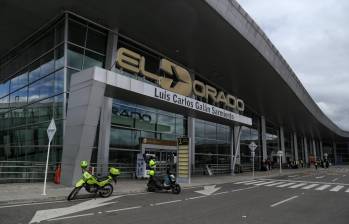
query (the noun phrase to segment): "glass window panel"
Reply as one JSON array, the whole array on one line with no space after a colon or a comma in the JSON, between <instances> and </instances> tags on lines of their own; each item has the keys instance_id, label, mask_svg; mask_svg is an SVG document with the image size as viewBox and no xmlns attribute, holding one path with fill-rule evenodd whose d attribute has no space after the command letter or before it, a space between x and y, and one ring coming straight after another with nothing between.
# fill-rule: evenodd
<instances>
[{"instance_id":1,"label":"glass window panel","mask_svg":"<svg viewBox=\"0 0 349 224\"><path fill-rule=\"evenodd\" d=\"M137 109L132 109L129 115L132 119L134 122L134 127L137 129L147 131L155 131L156 129L156 114L151 112ZM123 111L121 111L120 114L122 114L126 112L125 110ZM130 108L128 107L129 109L127 110L130 110Z\"/></svg>"},{"instance_id":2,"label":"glass window panel","mask_svg":"<svg viewBox=\"0 0 349 224\"><path fill-rule=\"evenodd\" d=\"M226 141L217 141L218 154L222 154L229 155L231 154L230 145L231 144L224 142Z\"/></svg>"},{"instance_id":3,"label":"glass window panel","mask_svg":"<svg viewBox=\"0 0 349 224\"><path fill-rule=\"evenodd\" d=\"M11 114L12 114L11 119L12 117L12 127L23 125L27 124L26 123L26 113L27 113L26 109L20 108L22 109L19 109L13 110Z\"/></svg>"},{"instance_id":4,"label":"glass window panel","mask_svg":"<svg viewBox=\"0 0 349 224\"><path fill-rule=\"evenodd\" d=\"M7 97L0 98L0 113L4 113L4 112L8 111L9 107L9 96L5 96Z\"/></svg>"},{"instance_id":5,"label":"glass window panel","mask_svg":"<svg viewBox=\"0 0 349 224\"><path fill-rule=\"evenodd\" d=\"M55 34L56 38L55 37L56 44L58 44L64 41L64 27L65 21L63 18L56 26L56 30Z\"/></svg>"},{"instance_id":6,"label":"glass window panel","mask_svg":"<svg viewBox=\"0 0 349 224\"><path fill-rule=\"evenodd\" d=\"M160 114L158 114L157 123L157 131L160 132L171 133L175 133L175 118L173 117Z\"/></svg>"},{"instance_id":7,"label":"glass window panel","mask_svg":"<svg viewBox=\"0 0 349 224\"><path fill-rule=\"evenodd\" d=\"M94 29L89 28L88 30L87 37L87 43L86 47L90 49L101 53L104 54L106 49L106 44L107 36L104 34L94 30Z\"/></svg>"},{"instance_id":8,"label":"glass window panel","mask_svg":"<svg viewBox=\"0 0 349 224\"><path fill-rule=\"evenodd\" d=\"M63 118L63 110L64 94L59 94L61 95L55 96L54 101L54 117L55 119L59 119Z\"/></svg>"},{"instance_id":9,"label":"glass window panel","mask_svg":"<svg viewBox=\"0 0 349 224\"><path fill-rule=\"evenodd\" d=\"M187 120L182 117L177 117L176 120L176 134L182 136L182 135L186 135L187 133L186 134L187 126Z\"/></svg>"},{"instance_id":10,"label":"glass window panel","mask_svg":"<svg viewBox=\"0 0 349 224\"><path fill-rule=\"evenodd\" d=\"M102 56L100 55L87 50L85 52L84 60L84 64L83 69L86 69L95 66L99 67L103 67L104 60L104 56Z\"/></svg>"},{"instance_id":11,"label":"glass window panel","mask_svg":"<svg viewBox=\"0 0 349 224\"><path fill-rule=\"evenodd\" d=\"M48 121L51 120L53 114L53 108L52 99L50 98L30 105L27 108L27 117L28 124L31 123L36 123L44 121Z\"/></svg>"},{"instance_id":12,"label":"glass window panel","mask_svg":"<svg viewBox=\"0 0 349 224\"><path fill-rule=\"evenodd\" d=\"M9 94L9 91L10 81L7 81L7 82L0 84L0 98Z\"/></svg>"},{"instance_id":13,"label":"glass window panel","mask_svg":"<svg viewBox=\"0 0 349 224\"><path fill-rule=\"evenodd\" d=\"M62 69L60 70L55 72L55 76L54 89L54 93L55 95L63 92L64 90L64 70Z\"/></svg>"},{"instance_id":14,"label":"glass window panel","mask_svg":"<svg viewBox=\"0 0 349 224\"><path fill-rule=\"evenodd\" d=\"M229 141L230 137L229 138L230 132L230 131L228 127L226 126L221 125L217 125L217 139L227 141Z\"/></svg>"},{"instance_id":15,"label":"glass window panel","mask_svg":"<svg viewBox=\"0 0 349 224\"><path fill-rule=\"evenodd\" d=\"M67 63L69 67L72 67L81 70L82 66L83 58L83 49L75 46L69 45L68 50L68 61Z\"/></svg>"},{"instance_id":16,"label":"glass window panel","mask_svg":"<svg viewBox=\"0 0 349 224\"><path fill-rule=\"evenodd\" d=\"M52 29L46 33L39 41L40 47L40 54L37 56L40 56L54 47L54 29Z\"/></svg>"},{"instance_id":17,"label":"glass window panel","mask_svg":"<svg viewBox=\"0 0 349 224\"><path fill-rule=\"evenodd\" d=\"M70 87L71 76L75 73L79 72L77 71L79 70L75 70L73 69L67 68L67 91L69 91Z\"/></svg>"},{"instance_id":18,"label":"glass window panel","mask_svg":"<svg viewBox=\"0 0 349 224\"><path fill-rule=\"evenodd\" d=\"M40 69L41 77L45 76L53 72L54 70L54 52L52 51L40 59L41 68Z\"/></svg>"},{"instance_id":19,"label":"glass window panel","mask_svg":"<svg viewBox=\"0 0 349 224\"><path fill-rule=\"evenodd\" d=\"M55 68L56 70L62 68L64 65L64 46L63 44L61 45L55 49Z\"/></svg>"},{"instance_id":20,"label":"glass window panel","mask_svg":"<svg viewBox=\"0 0 349 224\"><path fill-rule=\"evenodd\" d=\"M0 114L0 130L4 130L9 128L10 126L11 118L10 120L11 114L11 112L6 112L8 113L4 113ZM0 138L1 140L1 136Z\"/></svg>"},{"instance_id":21,"label":"glass window panel","mask_svg":"<svg viewBox=\"0 0 349 224\"><path fill-rule=\"evenodd\" d=\"M29 86L29 102L32 102L40 100L48 97L53 95L54 91L53 80L54 82L54 74L52 74L34 83Z\"/></svg>"},{"instance_id":22,"label":"glass window panel","mask_svg":"<svg viewBox=\"0 0 349 224\"><path fill-rule=\"evenodd\" d=\"M206 123L205 126L205 138L211 139L215 139L217 138L216 133L216 127L217 126Z\"/></svg>"},{"instance_id":23,"label":"glass window panel","mask_svg":"<svg viewBox=\"0 0 349 224\"><path fill-rule=\"evenodd\" d=\"M10 92L12 92L23 87L24 86L28 84L28 75L27 71L23 71L25 72L21 72L20 75L19 75L11 80L10 87Z\"/></svg>"},{"instance_id":24,"label":"glass window panel","mask_svg":"<svg viewBox=\"0 0 349 224\"><path fill-rule=\"evenodd\" d=\"M85 42L86 30L87 29L86 26L84 26L74 21L70 20L69 19L68 30L68 40L73 43L77 44L81 46L85 46Z\"/></svg>"},{"instance_id":25,"label":"glass window panel","mask_svg":"<svg viewBox=\"0 0 349 224\"><path fill-rule=\"evenodd\" d=\"M204 123L197 120L196 119L195 126L195 136L200 137L205 137L204 129L205 127Z\"/></svg>"},{"instance_id":26,"label":"glass window panel","mask_svg":"<svg viewBox=\"0 0 349 224\"><path fill-rule=\"evenodd\" d=\"M112 147L125 148L137 148L138 144L139 132L133 130L116 128L112 128L111 130L110 139L110 144Z\"/></svg>"},{"instance_id":27,"label":"glass window panel","mask_svg":"<svg viewBox=\"0 0 349 224\"><path fill-rule=\"evenodd\" d=\"M36 80L40 78L41 76L41 70L40 72L41 68L40 63L41 62L38 61L34 62L34 63L30 65L29 72L29 82L35 81Z\"/></svg>"},{"instance_id":28,"label":"glass window panel","mask_svg":"<svg viewBox=\"0 0 349 224\"><path fill-rule=\"evenodd\" d=\"M20 107L26 105L27 103L27 101L28 87L25 87L11 94L10 95L10 108Z\"/></svg>"}]
</instances>

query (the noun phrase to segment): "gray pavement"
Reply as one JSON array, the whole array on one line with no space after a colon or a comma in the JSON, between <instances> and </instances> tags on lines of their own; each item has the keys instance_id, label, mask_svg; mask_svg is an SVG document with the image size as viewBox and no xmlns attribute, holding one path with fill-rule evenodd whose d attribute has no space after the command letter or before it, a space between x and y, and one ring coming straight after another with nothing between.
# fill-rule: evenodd
<instances>
[{"instance_id":1,"label":"gray pavement","mask_svg":"<svg viewBox=\"0 0 349 224\"><path fill-rule=\"evenodd\" d=\"M47 196L42 196L43 183L0 184L0 204L16 203L20 203L24 202L28 203L41 201L62 200L68 196L72 189L73 188L62 185L57 185L51 182L47 184ZM234 176L229 175L223 176L213 176L193 177L190 184L180 184L184 188L213 184L217 184L228 183L234 181L247 180L252 179L252 173L247 173L235 174ZM146 184L147 180L130 180L120 179L113 190L115 195L146 192ZM274 169L266 172L255 172L255 177L266 177L264 178L279 176L279 169ZM308 170L314 170L311 168L309 169L287 169L283 170L283 174L292 174L302 172ZM81 190L80 195L90 195L83 190Z\"/></svg>"},{"instance_id":2,"label":"gray pavement","mask_svg":"<svg viewBox=\"0 0 349 224\"><path fill-rule=\"evenodd\" d=\"M243 175L236 177L230 177L230 181L223 183L229 177L197 179L198 185L187 186L179 195L168 193L139 193L119 195L114 195L106 199L99 198L95 199L81 199L71 202L65 200L51 201L43 201L35 203L0 205L0 224L25 223L84 223L88 224L97 223L202 223L236 223L287 224L302 223L311 224L316 223L347 224L349 219L349 169L342 169L333 168L328 170L316 170L305 169L294 172L284 172L282 176L274 175L265 176L258 174L257 178L253 179ZM205 187L200 185L212 184L213 180L220 179L220 183L214 183L213 191L202 193ZM331 181L335 178L340 178L335 181Z\"/></svg>"}]
</instances>

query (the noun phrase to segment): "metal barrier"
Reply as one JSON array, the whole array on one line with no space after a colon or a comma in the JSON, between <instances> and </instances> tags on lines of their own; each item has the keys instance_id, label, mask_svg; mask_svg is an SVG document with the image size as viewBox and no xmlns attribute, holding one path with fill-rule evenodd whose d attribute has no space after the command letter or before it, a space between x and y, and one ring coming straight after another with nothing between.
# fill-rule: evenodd
<instances>
[{"instance_id":1,"label":"metal barrier","mask_svg":"<svg viewBox=\"0 0 349 224\"><path fill-rule=\"evenodd\" d=\"M45 172L45 162L31 161L0 161L0 183L13 183L36 182L41 182L44 180ZM54 174L57 163L49 163L48 172L48 181L52 181Z\"/></svg>"},{"instance_id":2,"label":"metal barrier","mask_svg":"<svg viewBox=\"0 0 349 224\"><path fill-rule=\"evenodd\" d=\"M136 170L135 164L121 163L110 163L109 162L108 167L114 167L119 169L120 170L120 174L119 178L135 178ZM91 171L95 172L92 174L96 174L97 170L98 164L94 163L91 163Z\"/></svg>"}]
</instances>

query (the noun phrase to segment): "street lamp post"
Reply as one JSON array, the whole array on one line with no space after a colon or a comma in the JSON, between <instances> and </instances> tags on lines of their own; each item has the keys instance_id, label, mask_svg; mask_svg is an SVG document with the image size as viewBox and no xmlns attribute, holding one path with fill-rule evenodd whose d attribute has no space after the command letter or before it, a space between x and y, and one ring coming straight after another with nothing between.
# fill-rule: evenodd
<instances>
[{"instance_id":1,"label":"street lamp post","mask_svg":"<svg viewBox=\"0 0 349 224\"><path fill-rule=\"evenodd\" d=\"M280 169L279 173L281 174L282 172L282 157L283 153L280 149L277 153L279 157L279 161Z\"/></svg>"},{"instance_id":2,"label":"street lamp post","mask_svg":"<svg viewBox=\"0 0 349 224\"><path fill-rule=\"evenodd\" d=\"M255 150L258 146L254 143L256 142L252 142L249 144L249 148L251 152L252 160L252 171L253 177L255 176L254 173L254 162L255 154Z\"/></svg>"}]
</instances>

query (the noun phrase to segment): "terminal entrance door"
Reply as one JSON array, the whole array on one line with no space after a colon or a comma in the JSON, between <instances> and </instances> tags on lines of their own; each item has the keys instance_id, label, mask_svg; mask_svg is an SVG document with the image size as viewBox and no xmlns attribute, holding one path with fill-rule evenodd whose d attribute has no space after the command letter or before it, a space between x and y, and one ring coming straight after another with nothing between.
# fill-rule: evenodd
<instances>
[{"instance_id":1,"label":"terminal entrance door","mask_svg":"<svg viewBox=\"0 0 349 224\"><path fill-rule=\"evenodd\" d=\"M169 168L171 172L176 173L176 169L177 151L178 150L177 143L176 141L159 140L155 139L142 139L141 149L143 154L150 154L155 156L156 158L157 165L156 167L156 171L161 174L165 174L166 173L166 169Z\"/></svg>"}]
</instances>

